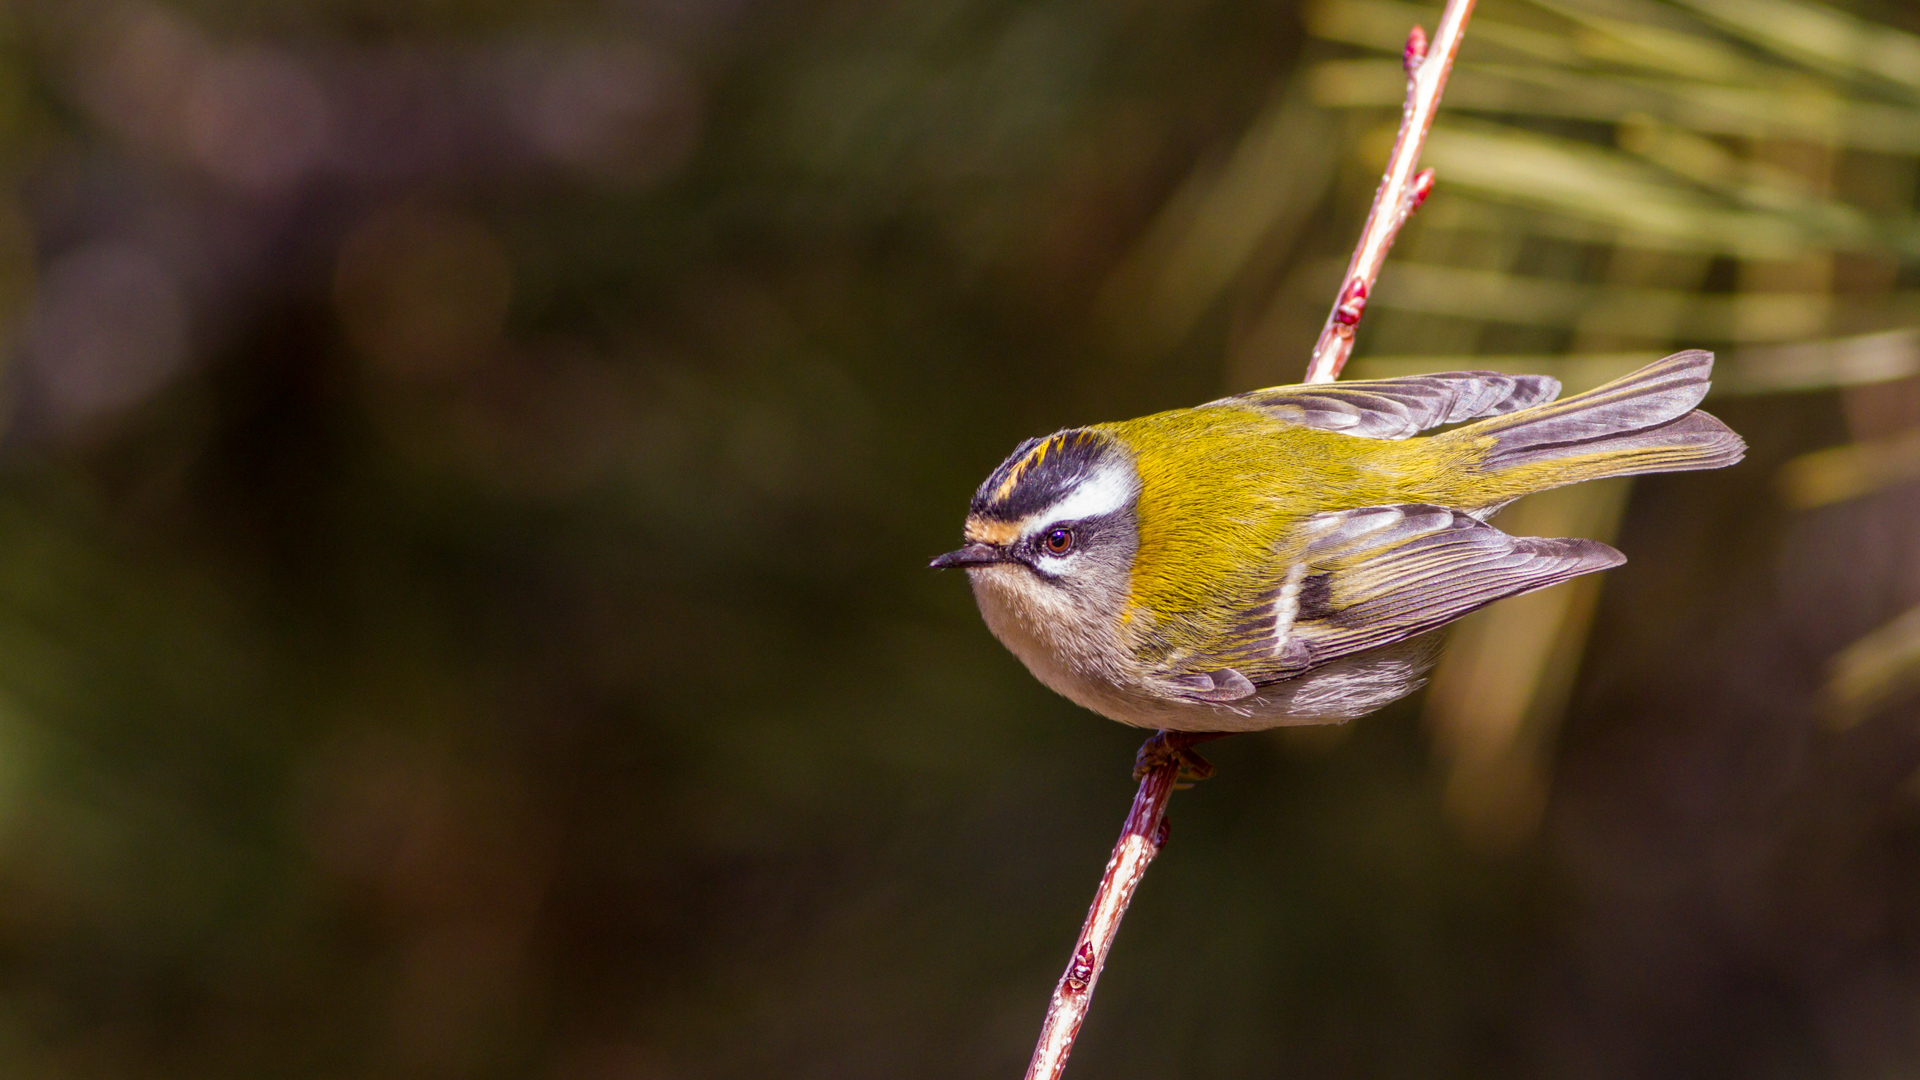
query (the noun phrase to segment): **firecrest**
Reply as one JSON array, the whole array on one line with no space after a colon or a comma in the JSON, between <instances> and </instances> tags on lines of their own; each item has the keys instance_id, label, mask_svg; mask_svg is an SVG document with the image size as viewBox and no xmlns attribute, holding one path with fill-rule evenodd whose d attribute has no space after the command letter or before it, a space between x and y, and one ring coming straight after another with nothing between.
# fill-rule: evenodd
<instances>
[{"instance_id":1,"label":"firecrest","mask_svg":"<svg viewBox=\"0 0 1920 1080\"><path fill-rule=\"evenodd\" d=\"M1435 652L1433 630L1486 604L1622 564L1624 555L1597 540L1512 537L1487 522L1501 506L1531 492L1598 478L1723 467L1742 459L1745 443L1721 421L1695 408L1708 389L1712 354L1687 350L1609 384L1560 401L1554 378L1475 371L1265 389L1128 421L1072 428L1021 444L978 488L964 526L964 546L931 561L934 568L965 568L988 627L1043 683L1086 708L1126 724L1178 732L1211 733L1340 721L1370 712L1418 688Z\"/></svg>"}]
</instances>

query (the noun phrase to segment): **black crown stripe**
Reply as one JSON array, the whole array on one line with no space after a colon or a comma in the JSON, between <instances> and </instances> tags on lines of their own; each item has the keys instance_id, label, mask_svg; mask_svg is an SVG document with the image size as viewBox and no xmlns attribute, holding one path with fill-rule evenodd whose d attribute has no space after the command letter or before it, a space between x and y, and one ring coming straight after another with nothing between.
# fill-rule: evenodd
<instances>
[{"instance_id":1,"label":"black crown stripe","mask_svg":"<svg viewBox=\"0 0 1920 1080\"><path fill-rule=\"evenodd\" d=\"M1112 449L1110 436L1085 429L1068 429L1044 438L1026 440L986 479L977 492L970 510L974 516L1011 521L1021 519L1058 501L1091 473Z\"/></svg>"}]
</instances>

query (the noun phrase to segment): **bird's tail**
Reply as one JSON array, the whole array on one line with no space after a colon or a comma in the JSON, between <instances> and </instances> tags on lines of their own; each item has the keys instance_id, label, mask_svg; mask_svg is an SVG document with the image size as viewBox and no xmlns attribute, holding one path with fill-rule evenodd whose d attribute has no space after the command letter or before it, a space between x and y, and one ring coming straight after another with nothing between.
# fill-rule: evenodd
<instances>
[{"instance_id":1,"label":"bird's tail","mask_svg":"<svg viewBox=\"0 0 1920 1080\"><path fill-rule=\"evenodd\" d=\"M1736 463L1743 457L1746 443L1720 420L1694 408L1707 393L1714 356L1707 351L1691 350L1673 354L1612 382L1581 394L1472 423L1450 434L1475 441L1492 438L1477 466L1482 476L1514 494L1607 477L1716 468Z\"/></svg>"}]
</instances>

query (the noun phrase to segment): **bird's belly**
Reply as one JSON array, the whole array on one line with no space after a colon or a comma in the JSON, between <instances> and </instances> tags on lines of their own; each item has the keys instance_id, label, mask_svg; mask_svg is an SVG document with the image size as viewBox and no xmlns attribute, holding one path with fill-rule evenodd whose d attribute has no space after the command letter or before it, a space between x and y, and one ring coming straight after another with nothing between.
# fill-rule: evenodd
<instances>
[{"instance_id":1,"label":"bird's belly","mask_svg":"<svg viewBox=\"0 0 1920 1080\"><path fill-rule=\"evenodd\" d=\"M1196 702L1154 695L1134 694L1131 708L1124 713L1105 712L1109 717L1135 726L1194 732L1245 732L1281 727L1341 723L1377 710L1419 688L1438 653L1439 634L1432 634L1344 657L1290 679L1258 686L1255 696L1225 704Z\"/></svg>"},{"instance_id":2,"label":"bird's belly","mask_svg":"<svg viewBox=\"0 0 1920 1080\"><path fill-rule=\"evenodd\" d=\"M1219 730L1255 730L1271 727L1343 722L1372 712L1419 689L1438 654L1441 638L1438 630L1414 638L1347 656L1312 669L1291 679L1261 686L1254 698L1234 704L1248 706L1251 715L1244 726Z\"/></svg>"},{"instance_id":3,"label":"bird's belly","mask_svg":"<svg viewBox=\"0 0 1920 1080\"><path fill-rule=\"evenodd\" d=\"M1440 637L1434 633L1342 658L1288 680L1261 686L1253 697L1225 704L1198 702L1157 693L1149 688L1144 668L1115 662L1126 653L1113 638L1109 623L1069 604L1050 604L1046 597L1000 575L1025 573L1013 567L991 567L970 573L983 618L994 634L1043 684L1085 708L1122 723L1144 728L1197 732L1233 732L1340 722L1366 714L1418 689L1436 656Z\"/></svg>"}]
</instances>

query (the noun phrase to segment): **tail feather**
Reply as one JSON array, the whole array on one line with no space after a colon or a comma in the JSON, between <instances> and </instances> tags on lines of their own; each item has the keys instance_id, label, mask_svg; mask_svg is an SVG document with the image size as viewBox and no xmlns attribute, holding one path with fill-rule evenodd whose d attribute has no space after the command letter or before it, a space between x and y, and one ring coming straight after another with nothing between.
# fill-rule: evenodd
<instances>
[{"instance_id":1,"label":"tail feather","mask_svg":"<svg viewBox=\"0 0 1920 1080\"><path fill-rule=\"evenodd\" d=\"M1745 444L1739 436L1711 414L1695 411L1654 427L1571 443L1534 445L1497 454L1498 467L1515 468L1555 461L1578 467L1583 458L1606 467L1605 475L1632 475L1644 473L1718 468L1738 462L1744 456Z\"/></svg>"},{"instance_id":2,"label":"tail feather","mask_svg":"<svg viewBox=\"0 0 1920 1080\"><path fill-rule=\"evenodd\" d=\"M1506 455L1517 454L1545 445L1576 443L1656 426L1681 417L1698 405L1708 390L1713 354L1691 349L1669 356L1601 387L1571 397L1485 420L1472 426L1475 435L1496 435L1500 440L1486 464L1497 465Z\"/></svg>"},{"instance_id":3,"label":"tail feather","mask_svg":"<svg viewBox=\"0 0 1920 1080\"><path fill-rule=\"evenodd\" d=\"M1695 409L1708 390L1713 354L1691 350L1674 354L1615 381L1582 394L1476 422L1458 431L1462 436L1496 439L1481 461L1480 469L1526 483L1529 490L1605 477L1716 468L1735 463L1744 455L1745 442L1721 421Z\"/></svg>"}]
</instances>

